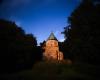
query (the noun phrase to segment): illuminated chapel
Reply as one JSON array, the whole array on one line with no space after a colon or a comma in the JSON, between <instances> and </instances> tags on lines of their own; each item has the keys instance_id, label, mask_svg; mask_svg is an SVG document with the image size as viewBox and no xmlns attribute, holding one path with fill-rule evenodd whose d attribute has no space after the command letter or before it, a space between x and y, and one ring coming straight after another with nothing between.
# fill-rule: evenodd
<instances>
[{"instance_id":1,"label":"illuminated chapel","mask_svg":"<svg viewBox=\"0 0 100 80\"><path fill-rule=\"evenodd\" d=\"M60 61L63 60L63 53L59 51L59 47L57 38L55 37L53 33L52 32L45 43L45 45L43 47L44 51L43 55L43 59L48 60L56 60Z\"/></svg>"}]
</instances>

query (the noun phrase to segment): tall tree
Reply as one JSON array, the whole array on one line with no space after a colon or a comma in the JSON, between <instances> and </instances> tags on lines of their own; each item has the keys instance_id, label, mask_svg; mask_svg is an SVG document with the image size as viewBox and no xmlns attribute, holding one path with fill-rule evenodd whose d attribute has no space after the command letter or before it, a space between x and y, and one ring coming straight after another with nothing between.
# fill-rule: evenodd
<instances>
[{"instance_id":1,"label":"tall tree","mask_svg":"<svg viewBox=\"0 0 100 80\"><path fill-rule=\"evenodd\" d=\"M74 60L86 62L93 64L99 64L100 51L99 47L100 47L100 21L99 23L100 19L100 5L98 1L95 5L95 2L90 0L83 0L77 8L73 11L68 20L69 22L69 27L66 27L64 30L64 34L66 38L67 36L67 39L66 39L64 44L68 44L67 45L63 47L66 47L68 51L71 55L71 58L72 56Z\"/></svg>"},{"instance_id":2,"label":"tall tree","mask_svg":"<svg viewBox=\"0 0 100 80\"><path fill-rule=\"evenodd\" d=\"M34 59L33 59L37 52L35 49L37 48L37 41L35 37L31 34L25 34L24 30L22 28L17 26L14 22L9 21L0 19L0 60L1 66L0 70L1 70L0 72L10 72L15 71L17 70L31 67L34 61Z\"/></svg>"}]
</instances>

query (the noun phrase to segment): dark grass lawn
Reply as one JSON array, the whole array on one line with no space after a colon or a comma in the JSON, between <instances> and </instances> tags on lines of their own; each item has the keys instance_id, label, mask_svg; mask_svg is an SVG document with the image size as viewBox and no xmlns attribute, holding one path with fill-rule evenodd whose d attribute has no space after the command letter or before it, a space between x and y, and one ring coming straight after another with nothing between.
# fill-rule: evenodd
<instances>
[{"instance_id":1,"label":"dark grass lawn","mask_svg":"<svg viewBox=\"0 0 100 80\"><path fill-rule=\"evenodd\" d=\"M71 64L69 65L65 63L53 63L42 62L38 63L34 65L32 70L26 70L11 74L5 74L4 76L4 74L0 76L0 80L100 80L100 78L99 74L100 68L99 66L95 66L87 64Z\"/></svg>"}]
</instances>

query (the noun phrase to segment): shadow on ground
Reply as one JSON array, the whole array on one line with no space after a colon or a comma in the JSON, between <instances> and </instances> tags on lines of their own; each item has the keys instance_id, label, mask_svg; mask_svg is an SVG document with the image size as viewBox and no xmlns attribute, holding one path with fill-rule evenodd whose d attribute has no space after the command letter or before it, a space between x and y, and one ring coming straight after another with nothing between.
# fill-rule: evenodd
<instances>
[{"instance_id":1,"label":"shadow on ground","mask_svg":"<svg viewBox=\"0 0 100 80\"><path fill-rule=\"evenodd\" d=\"M100 69L98 65L98 67L96 66L91 65L87 64L74 64L70 65L72 64L69 65L65 63L53 63L41 62L36 64L32 67L34 68L30 70L26 70L19 72L11 74L2 74L0 78L0 80L42 80L40 79L45 80L100 80L99 76L98 72L99 74L99 69Z\"/></svg>"}]
</instances>

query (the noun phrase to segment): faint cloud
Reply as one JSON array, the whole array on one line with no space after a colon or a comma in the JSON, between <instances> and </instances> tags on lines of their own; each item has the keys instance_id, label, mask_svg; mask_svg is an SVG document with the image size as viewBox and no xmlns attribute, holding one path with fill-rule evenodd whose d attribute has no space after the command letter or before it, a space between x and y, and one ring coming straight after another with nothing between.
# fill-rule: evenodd
<instances>
[{"instance_id":1,"label":"faint cloud","mask_svg":"<svg viewBox=\"0 0 100 80\"><path fill-rule=\"evenodd\" d=\"M54 32L55 36L59 35L61 33L58 31L56 31Z\"/></svg>"},{"instance_id":2,"label":"faint cloud","mask_svg":"<svg viewBox=\"0 0 100 80\"><path fill-rule=\"evenodd\" d=\"M21 22L19 21L15 21L16 25L19 25L17 26L21 27Z\"/></svg>"},{"instance_id":3,"label":"faint cloud","mask_svg":"<svg viewBox=\"0 0 100 80\"><path fill-rule=\"evenodd\" d=\"M2 2L2 6L5 7L5 6L8 7L15 7L25 5L29 5L27 4L31 3L32 0L3 0Z\"/></svg>"},{"instance_id":4,"label":"faint cloud","mask_svg":"<svg viewBox=\"0 0 100 80\"><path fill-rule=\"evenodd\" d=\"M58 30L54 32L54 34L60 42L63 42L65 40L60 31Z\"/></svg>"},{"instance_id":5,"label":"faint cloud","mask_svg":"<svg viewBox=\"0 0 100 80\"><path fill-rule=\"evenodd\" d=\"M21 27L22 24L20 20L13 16L10 16L9 20L15 22L17 26Z\"/></svg>"},{"instance_id":6,"label":"faint cloud","mask_svg":"<svg viewBox=\"0 0 100 80\"><path fill-rule=\"evenodd\" d=\"M62 42L66 39L62 38L58 40L60 41L61 42Z\"/></svg>"}]
</instances>

